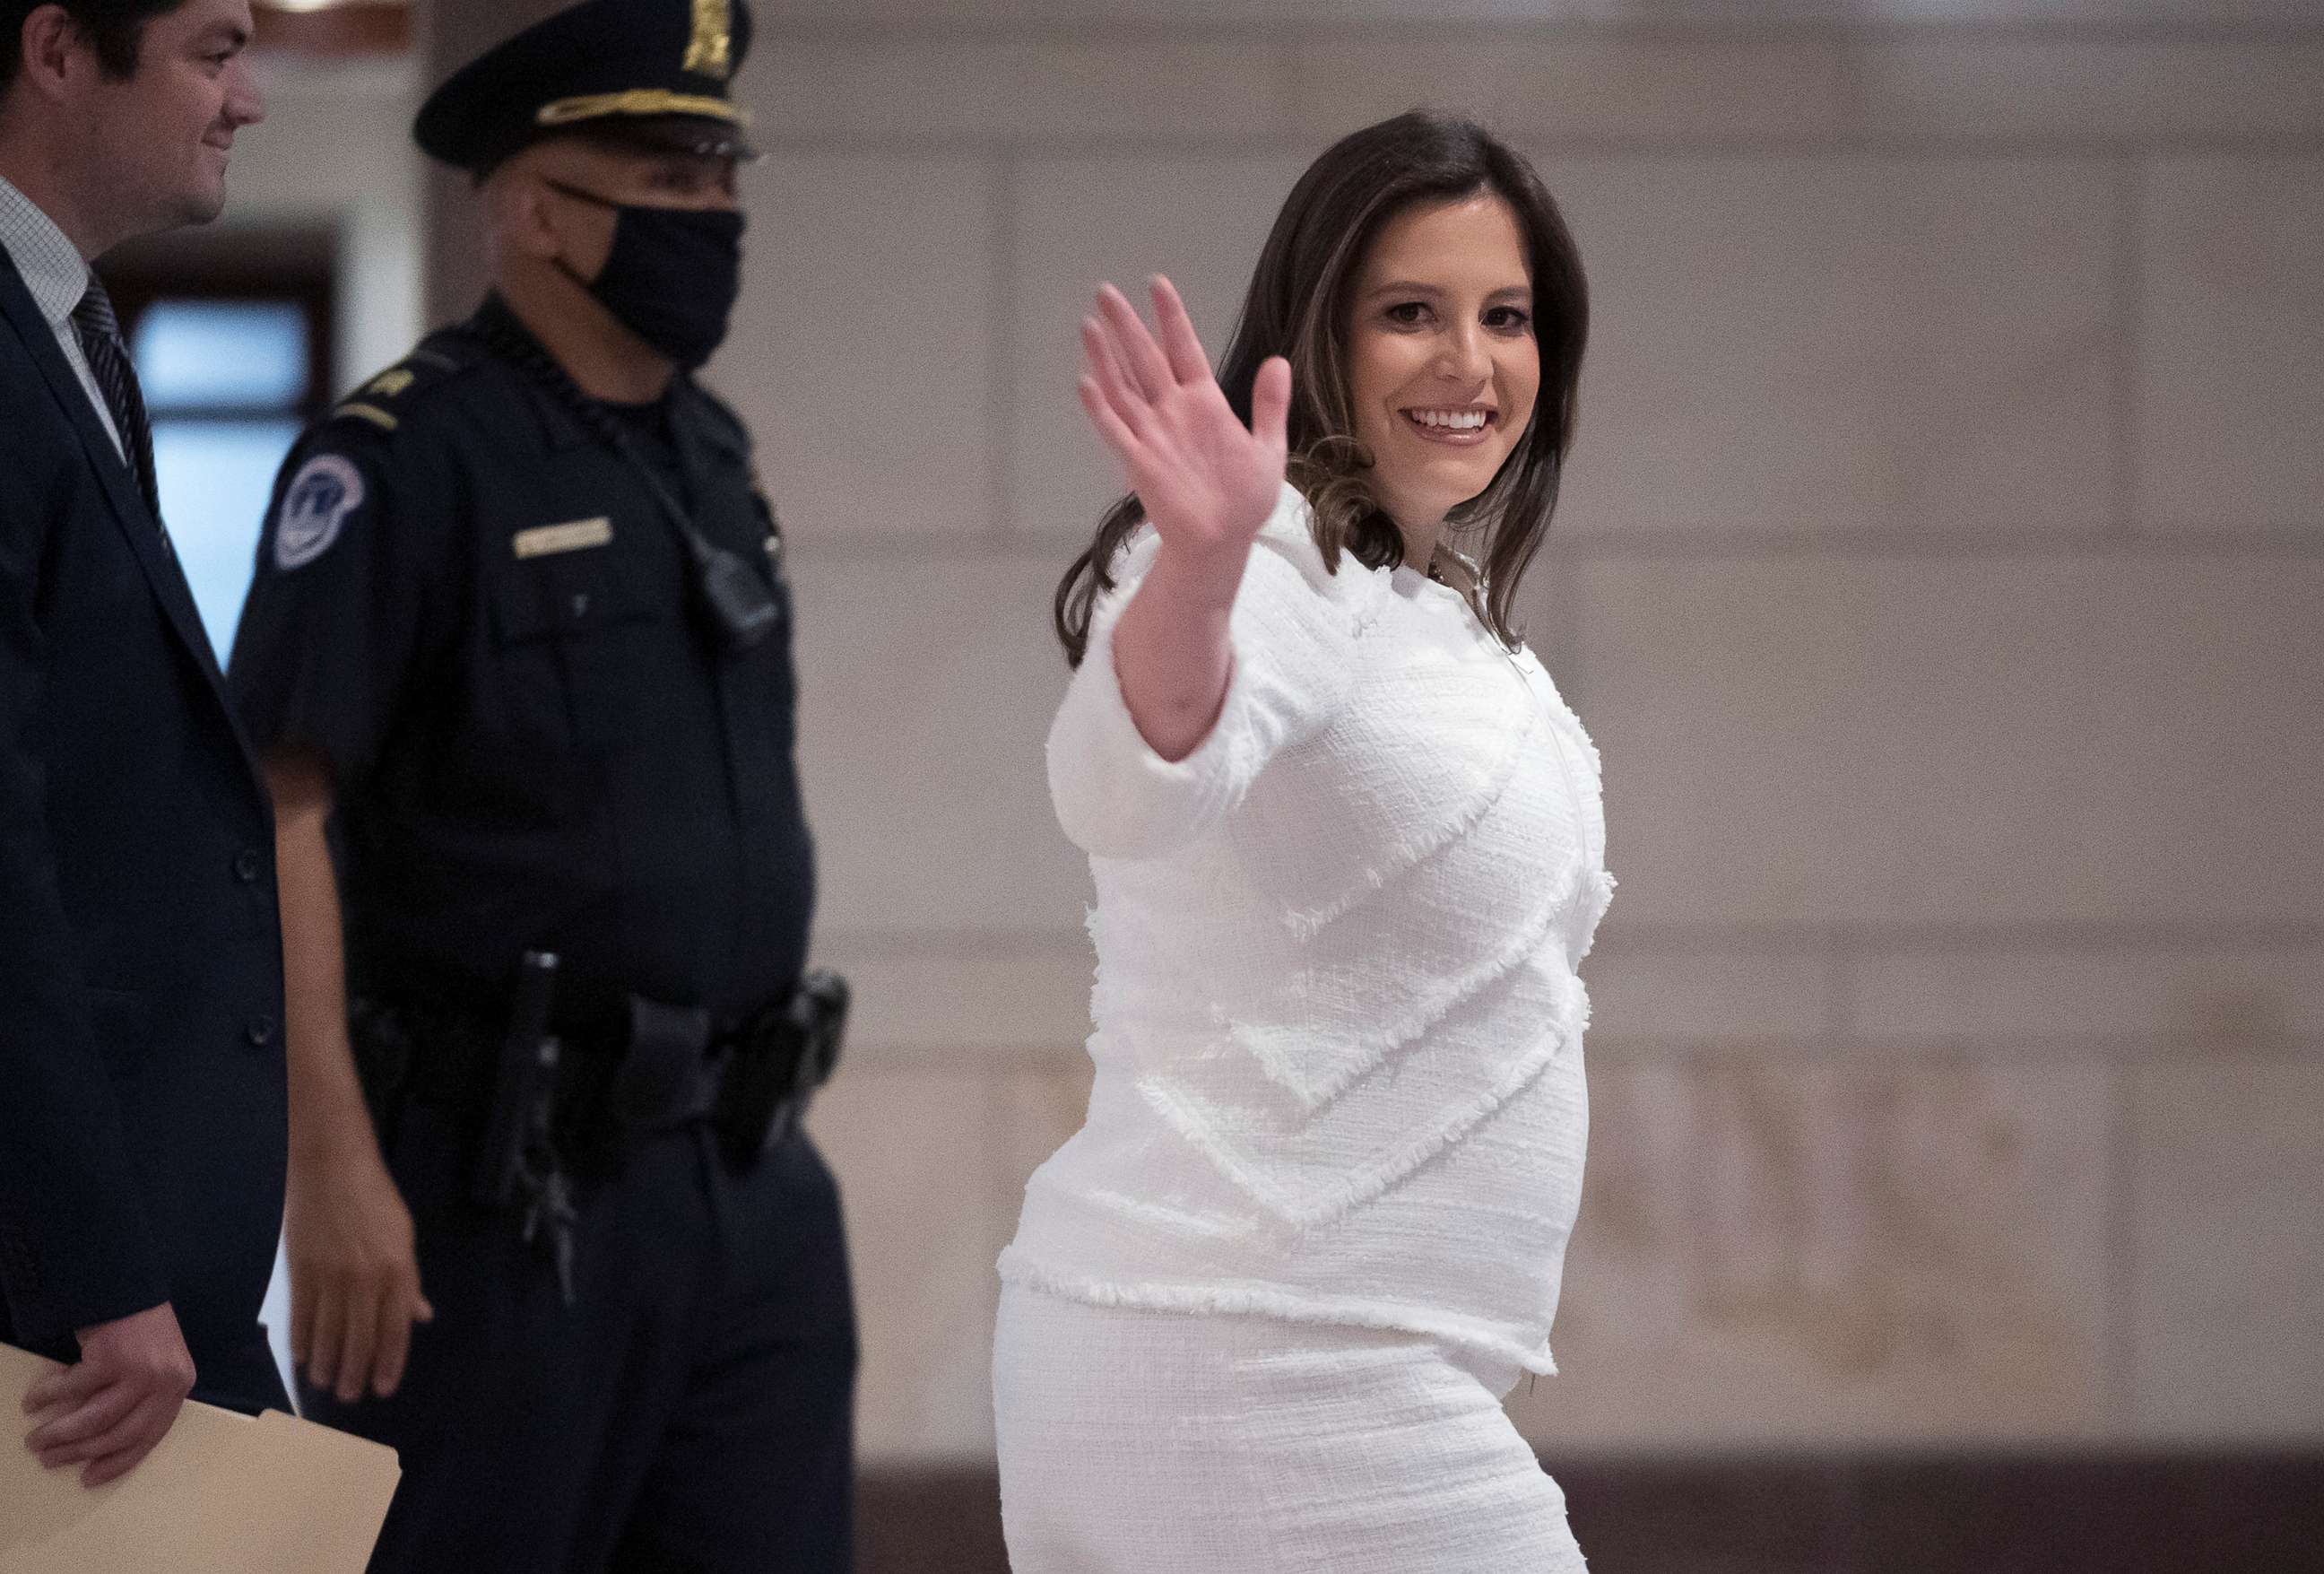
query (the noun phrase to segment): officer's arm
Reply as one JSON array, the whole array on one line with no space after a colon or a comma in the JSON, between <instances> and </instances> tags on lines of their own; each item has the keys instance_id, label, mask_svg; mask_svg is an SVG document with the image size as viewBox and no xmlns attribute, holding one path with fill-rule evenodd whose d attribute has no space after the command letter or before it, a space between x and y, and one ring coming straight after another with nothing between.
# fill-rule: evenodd
<instances>
[{"instance_id":1,"label":"officer's arm","mask_svg":"<svg viewBox=\"0 0 2324 1574\"><path fill-rule=\"evenodd\" d=\"M291 1297L290 1347L313 1383L353 1402L366 1389L384 1396L400 1383L412 1319L431 1316L420 1292L412 1221L390 1174L363 1104L347 1030L340 896L325 831L336 798L365 779L399 710L409 675L428 663L443 638L441 578L456 555L444 537L446 509L401 507L401 496L444 497L435 443L412 440L418 383L400 370L373 384L402 390L394 412L364 403L346 406L305 436L283 466L227 672L238 711L266 766L277 809L278 866L285 968L291 1141L285 1225Z\"/></svg>"},{"instance_id":2,"label":"officer's arm","mask_svg":"<svg viewBox=\"0 0 2324 1574\"><path fill-rule=\"evenodd\" d=\"M288 1029L290 1162L286 1232L290 1260L292 1352L313 1382L352 1402L367 1389L384 1397L399 1385L407 1355L410 1322L433 1317L420 1289L411 1219L385 1166L362 1095L347 1029L341 908L326 830L334 801L329 769L313 751L293 749L271 752L264 765L274 801Z\"/></svg>"},{"instance_id":3,"label":"officer's arm","mask_svg":"<svg viewBox=\"0 0 2324 1574\"><path fill-rule=\"evenodd\" d=\"M313 1158L352 1150L378 1154L355 1070L347 1029L340 903L326 833L334 799L327 767L309 751L272 753L263 764L274 802L290 1054L290 1146L295 1158Z\"/></svg>"}]
</instances>

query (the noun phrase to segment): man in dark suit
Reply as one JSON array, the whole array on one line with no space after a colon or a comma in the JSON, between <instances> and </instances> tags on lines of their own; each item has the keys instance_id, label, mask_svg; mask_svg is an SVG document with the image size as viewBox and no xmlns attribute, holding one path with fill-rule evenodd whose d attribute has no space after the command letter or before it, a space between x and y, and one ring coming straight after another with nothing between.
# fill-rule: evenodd
<instances>
[{"instance_id":1,"label":"man in dark suit","mask_svg":"<svg viewBox=\"0 0 2324 1574\"><path fill-rule=\"evenodd\" d=\"M26 1442L51 1468L77 1465L91 1486L128 1472L166 1435L188 1393L248 1411L286 1403L257 1319L280 1227L286 1140L281 957L268 796L222 694L220 675L157 511L150 433L119 329L87 262L128 237L217 216L233 134L263 113L239 56L252 32L248 0L0 0L0 1338L69 1363L33 1387Z\"/></svg>"}]
</instances>

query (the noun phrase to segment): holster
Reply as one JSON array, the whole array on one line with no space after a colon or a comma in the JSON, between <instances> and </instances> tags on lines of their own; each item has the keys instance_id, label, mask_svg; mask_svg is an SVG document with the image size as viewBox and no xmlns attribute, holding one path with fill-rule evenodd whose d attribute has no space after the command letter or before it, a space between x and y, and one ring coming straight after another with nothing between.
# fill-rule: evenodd
<instances>
[{"instance_id":1,"label":"holster","mask_svg":"<svg viewBox=\"0 0 2324 1574\"><path fill-rule=\"evenodd\" d=\"M722 1034L706 1011L629 995L622 1022L595 1033L574 1033L554 1071L552 1137L558 1161L576 1177L597 1180L619 1172L626 1149L640 1137L706 1119L726 1166L739 1173L796 1131L817 1088L829 1079L842 1051L851 992L838 974L819 970L807 974L797 989ZM383 1143L390 1142L401 1106L410 1099L454 1107L456 1124L486 1143L538 1090L514 1087L491 1063L503 1025L479 1014L357 1000L350 1004L350 1027L359 1077Z\"/></svg>"},{"instance_id":2,"label":"holster","mask_svg":"<svg viewBox=\"0 0 2324 1574\"><path fill-rule=\"evenodd\" d=\"M797 1129L816 1091L833 1074L843 1047L851 994L844 978L825 969L807 973L788 1001L760 1012L730 1042L710 1118L727 1165L737 1171L749 1169L762 1153L788 1139Z\"/></svg>"}]
</instances>

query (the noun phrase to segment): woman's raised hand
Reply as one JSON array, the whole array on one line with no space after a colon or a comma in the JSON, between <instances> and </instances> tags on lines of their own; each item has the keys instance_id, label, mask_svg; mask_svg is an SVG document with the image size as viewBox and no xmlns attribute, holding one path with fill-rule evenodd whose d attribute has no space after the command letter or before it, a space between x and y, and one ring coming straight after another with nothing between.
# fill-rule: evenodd
<instances>
[{"instance_id":1,"label":"woman's raised hand","mask_svg":"<svg viewBox=\"0 0 2324 1574\"><path fill-rule=\"evenodd\" d=\"M1197 560L1233 553L1236 564L1275 508L1286 467L1290 368L1282 357L1270 357L1256 375L1250 428L1238 420L1214 377L1184 303L1168 280L1157 276L1151 286L1159 343L1126 298L1110 283L1100 290L1097 312L1081 326L1088 369L1077 383L1081 401L1100 434L1121 459L1131 488L1167 549Z\"/></svg>"}]
</instances>

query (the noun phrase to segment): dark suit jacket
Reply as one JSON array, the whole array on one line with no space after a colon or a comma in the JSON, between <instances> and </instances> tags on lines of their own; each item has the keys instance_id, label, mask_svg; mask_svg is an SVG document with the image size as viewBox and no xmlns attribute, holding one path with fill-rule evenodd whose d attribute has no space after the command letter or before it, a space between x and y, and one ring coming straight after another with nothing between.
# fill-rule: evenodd
<instances>
[{"instance_id":1,"label":"dark suit jacket","mask_svg":"<svg viewBox=\"0 0 2324 1574\"><path fill-rule=\"evenodd\" d=\"M174 556L3 246L0 250L0 1338L69 1359L75 1329L172 1301L201 1374L198 1394L246 1406L277 1394L257 1321L281 1224L286 1140L281 969L270 799L224 697L218 670Z\"/></svg>"}]
</instances>

